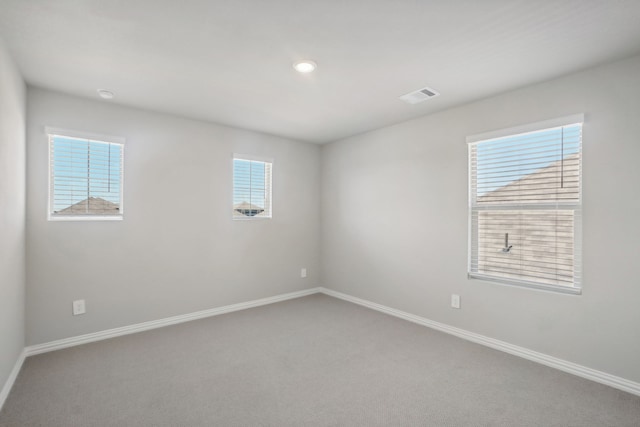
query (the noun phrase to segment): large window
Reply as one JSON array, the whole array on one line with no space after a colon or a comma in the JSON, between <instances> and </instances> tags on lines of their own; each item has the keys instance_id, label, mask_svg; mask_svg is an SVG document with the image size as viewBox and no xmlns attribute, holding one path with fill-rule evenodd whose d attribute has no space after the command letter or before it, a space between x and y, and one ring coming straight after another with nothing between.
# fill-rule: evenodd
<instances>
[{"instance_id":1,"label":"large window","mask_svg":"<svg viewBox=\"0 0 640 427\"><path fill-rule=\"evenodd\" d=\"M470 245L468 271L470 277L571 293L579 293L581 288L580 243L582 114L552 121L468 138L470 179L469 186Z\"/></svg>"},{"instance_id":2,"label":"large window","mask_svg":"<svg viewBox=\"0 0 640 427\"><path fill-rule=\"evenodd\" d=\"M48 128L50 161L49 204L49 219L122 219L123 211L122 199L123 187L123 138L102 136L96 137L88 137L84 133Z\"/></svg>"},{"instance_id":3,"label":"large window","mask_svg":"<svg viewBox=\"0 0 640 427\"><path fill-rule=\"evenodd\" d=\"M271 218L272 214L272 161L258 160L252 157L235 154L233 161L233 219L246 219Z\"/></svg>"}]
</instances>

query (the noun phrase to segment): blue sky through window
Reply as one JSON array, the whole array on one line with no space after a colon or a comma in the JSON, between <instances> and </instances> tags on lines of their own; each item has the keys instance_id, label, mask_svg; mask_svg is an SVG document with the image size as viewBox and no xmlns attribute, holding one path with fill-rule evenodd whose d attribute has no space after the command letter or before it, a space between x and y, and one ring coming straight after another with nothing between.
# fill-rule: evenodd
<instances>
[{"instance_id":1,"label":"blue sky through window","mask_svg":"<svg viewBox=\"0 0 640 427\"><path fill-rule=\"evenodd\" d=\"M264 209L266 206L266 200L268 187L266 182L266 164L263 162L240 159L234 159L233 190L234 188L233 201L234 205L245 202Z\"/></svg>"}]
</instances>

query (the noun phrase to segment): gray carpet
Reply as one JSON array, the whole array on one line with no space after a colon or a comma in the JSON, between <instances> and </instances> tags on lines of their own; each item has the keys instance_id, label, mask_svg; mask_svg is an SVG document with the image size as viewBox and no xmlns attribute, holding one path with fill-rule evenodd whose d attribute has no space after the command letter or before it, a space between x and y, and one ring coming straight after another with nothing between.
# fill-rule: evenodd
<instances>
[{"instance_id":1,"label":"gray carpet","mask_svg":"<svg viewBox=\"0 0 640 427\"><path fill-rule=\"evenodd\" d=\"M577 426L640 426L640 398L623 392L327 296L320 294L35 356L28 357L0 416L0 426L364 426Z\"/></svg>"}]
</instances>

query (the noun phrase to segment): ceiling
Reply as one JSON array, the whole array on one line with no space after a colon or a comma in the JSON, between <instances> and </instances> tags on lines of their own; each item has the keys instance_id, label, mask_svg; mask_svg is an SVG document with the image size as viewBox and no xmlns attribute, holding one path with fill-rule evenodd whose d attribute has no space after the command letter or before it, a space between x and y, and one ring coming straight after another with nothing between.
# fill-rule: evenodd
<instances>
[{"instance_id":1,"label":"ceiling","mask_svg":"<svg viewBox=\"0 0 640 427\"><path fill-rule=\"evenodd\" d=\"M600 64L640 53L640 0L198 0L0 0L0 34L29 85L97 99L97 89L111 89L116 97L109 102L225 124L309 142L324 143L417 117ZM441 96L411 106L397 97L426 86L441 92ZM291 64L299 58L316 60L319 69L308 75L296 73Z\"/></svg>"}]
</instances>

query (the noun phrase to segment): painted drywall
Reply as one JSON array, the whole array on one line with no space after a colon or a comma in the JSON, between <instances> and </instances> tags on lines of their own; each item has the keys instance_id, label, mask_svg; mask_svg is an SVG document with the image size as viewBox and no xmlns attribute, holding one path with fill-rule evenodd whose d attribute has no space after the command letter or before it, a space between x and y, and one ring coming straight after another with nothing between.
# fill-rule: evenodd
<instances>
[{"instance_id":1,"label":"painted drywall","mask_svg":"<svg viewBox=\"0 0 640 427\"><path fill-rule=\"evenodd\" d=\"M25 341L25 205L25 109L26 87L3 42L0 38L0 390L6 382L23 349Z\"/></svg>"},{"instance_id":2,"label":"painted drywall","mask_svg":"<svg viewBox=\"0 0 640 427\"><path fill-rule=\"evenodd\" d=\"M640 381L640 289L637 271L640 207L640 143L640 57L635 57L512 92L326 145L322 150L322 194L321 281L325 287L616 375L634 381ZM468 173L466 136L564 116L585 112L583 164L583 295L576 296L502 285L467 278ZM452 293L461 295L461 310L449 308Z\"/></svg>"},{"instance_id":3,"label":"painted drywall","mask_svg":"<svg viewBox=\"0 0 640 427\"><path fill-rule=\"evenodd\" d=\"M28 88L27 166L27 344L32 345L64 338L291 292L317 286L319 269L319 146L262 134L158 113L122 107L107 101L85 99L34 88ZM48 143L45 126L126 137L124 160L124 221L47 221L48 177ZM234 153L249 154L273 159L273 218L249 221L232 221L232 158ZM86 299L87 314L72 317L72 300ZM301 267L307 267L308 278L300 278Z\"/></svg>"}]
</instances>

